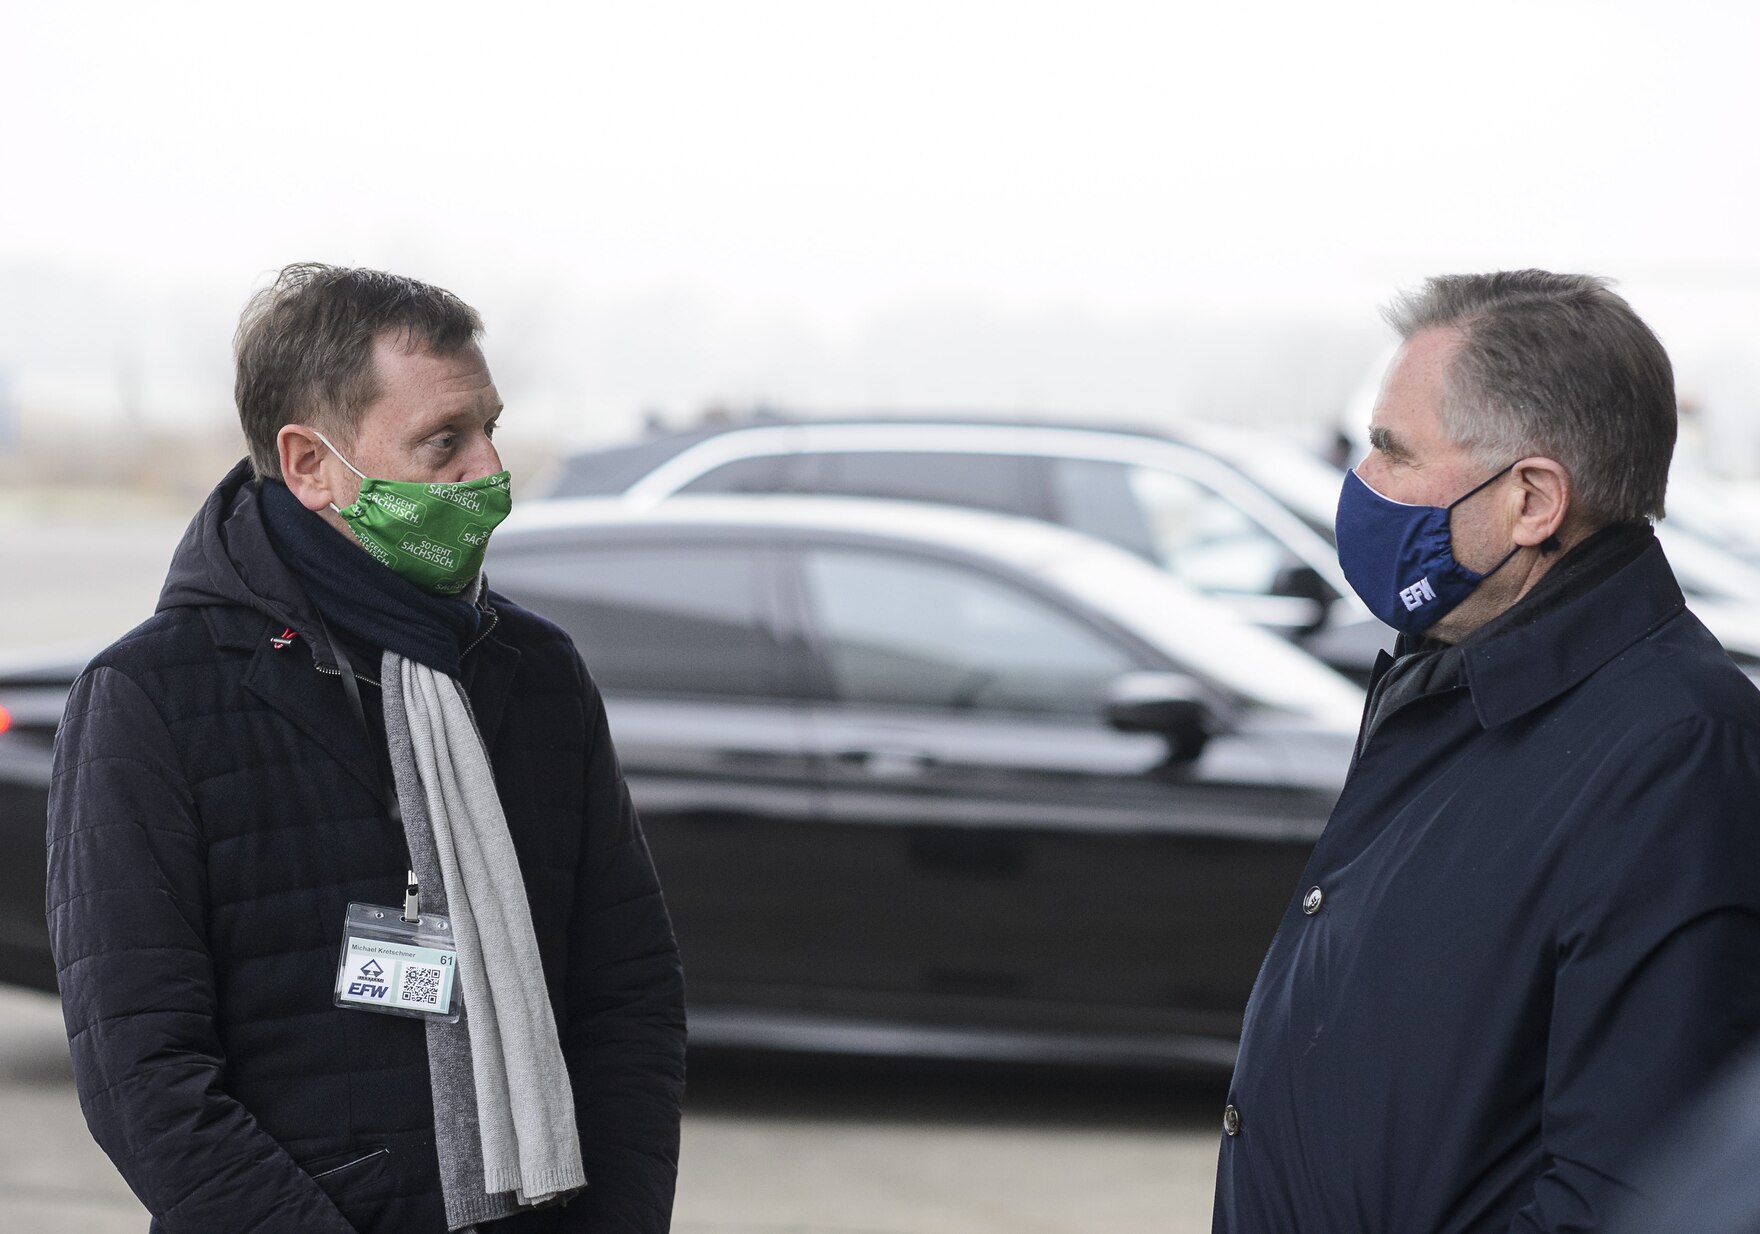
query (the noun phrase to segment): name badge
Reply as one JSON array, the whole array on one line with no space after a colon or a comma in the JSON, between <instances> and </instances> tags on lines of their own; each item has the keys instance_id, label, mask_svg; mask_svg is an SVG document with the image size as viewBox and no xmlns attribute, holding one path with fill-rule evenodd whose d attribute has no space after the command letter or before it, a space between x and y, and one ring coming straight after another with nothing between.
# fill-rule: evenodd
<instances>
[{"instance_id":1,"label":"name badge","mask_svg":"<svg viewBox=\"0 0 1760 1234\"><path fill-rule=\"evenodd\" d=\"M333 998L337 1007L455 1023L460 1017L456 972L456 950L447 916L429 913L419 914L414 922L405 920L399 908L352 902L348 905Z\"/></svg>"}]
</instances>

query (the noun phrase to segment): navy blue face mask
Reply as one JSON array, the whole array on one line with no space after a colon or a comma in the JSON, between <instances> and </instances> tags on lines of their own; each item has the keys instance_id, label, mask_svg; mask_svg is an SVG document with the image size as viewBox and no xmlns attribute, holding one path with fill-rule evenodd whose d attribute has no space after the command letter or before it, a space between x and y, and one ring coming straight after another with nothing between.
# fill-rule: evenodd
<instances>
[{"instance_id":1,"label":"navy blue face mask","mask_svg":"<svg viewBox=\"0 0 1760 1234\"><path fill-rule=\"evenodd\" d=\"M1353 589L1379 619L1401 632L1416 635L1427 629L1470 595L1480 582L1508 562L1520 548L1514 547L1486 573L1475 572L1457 561L1452 553L1450 511L1510 471L1514 462L1445 507L1403 504L1379 494L1350 470L1343 483L1335 521L1339 562Z\"/></svg>"}]
</instances>

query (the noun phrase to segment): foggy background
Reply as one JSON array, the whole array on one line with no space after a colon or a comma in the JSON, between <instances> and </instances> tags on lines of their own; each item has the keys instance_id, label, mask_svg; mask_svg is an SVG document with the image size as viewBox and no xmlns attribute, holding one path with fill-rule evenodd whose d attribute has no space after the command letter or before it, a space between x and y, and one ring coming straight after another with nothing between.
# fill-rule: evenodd
<instances>
[{"instance_id":1,"label":"foggy background","mask_svg":"<svg viewBox=\"0 0 1760 1234\"><path fill-rule=\"evenodd\" d=\"M240 304L282 264L300 259L380 266L439 282L482 309L516 480L561 447L630 436L648 415L683 425L708 408L772 407L797 412L948 411L1145 420L1195 416L1289 428L1317 439L1371 387L1386 342L1376 306L1429 272L1533 265L1610 274L1667 342L1720 469L1739 477L1760 471L1759 246L1756 224L1759 19L1750 5L1553 2L1443 6L1371 4L904 3L264 6L10 3L4 10L0 143L0 479L78 485L121 478L198 497L240 449L231 409L229 340Z\"/></svg>"}]
</instances>

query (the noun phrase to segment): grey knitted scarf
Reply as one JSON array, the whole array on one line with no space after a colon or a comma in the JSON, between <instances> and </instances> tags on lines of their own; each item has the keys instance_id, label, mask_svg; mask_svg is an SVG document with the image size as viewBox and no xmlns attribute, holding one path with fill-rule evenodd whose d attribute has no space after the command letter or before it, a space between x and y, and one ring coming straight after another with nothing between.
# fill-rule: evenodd
<instances>
[{"instance_id":1,"label":"grey knitted scarf","mask_svg":"<svg viewBox=\"0 0 1760 1234\"><path fill-rule=\"evenodd\" d=\"M383 655L381 683L386 735L413 868L421 885L423 909L450 915L465 1014L457 1025L429 1021L427 1032L438 1158L449 1231L455 1232L532 1207L563 1200L585 1185L571 1088L544 979L524 886L483 743L458 680L388 651Z\"/></svg>"}]
</instances>

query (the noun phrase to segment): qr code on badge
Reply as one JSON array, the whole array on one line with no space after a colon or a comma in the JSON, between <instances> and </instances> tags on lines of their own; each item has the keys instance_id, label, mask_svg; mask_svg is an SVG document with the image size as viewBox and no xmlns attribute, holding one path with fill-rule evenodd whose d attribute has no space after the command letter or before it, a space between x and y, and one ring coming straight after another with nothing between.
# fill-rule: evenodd
<instances>
[{"instance_id":1,"label":"qr code on badge","mask_svg":"<svg viewBox=\"0 0 1760 1234\"><path fill-rule=\"evenodd\" d=\"M404 967L399 1001L438 1007L444 970L434 966L408 964Z\"/></svg>"}]
</instances>

